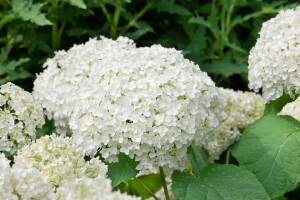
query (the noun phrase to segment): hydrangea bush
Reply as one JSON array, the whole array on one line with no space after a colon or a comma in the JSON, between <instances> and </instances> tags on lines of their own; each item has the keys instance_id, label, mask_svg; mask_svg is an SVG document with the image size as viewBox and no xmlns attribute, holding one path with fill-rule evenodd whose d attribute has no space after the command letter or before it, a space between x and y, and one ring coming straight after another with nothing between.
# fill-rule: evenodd
<instances>
[{"instance_id":1,"label":"hydrangea bush","mask_svg":"<svg viewBox=\"0 0 300 200\"><path fill-rule=\"evenodd\" d=\"M54 58L47 60L43 67L47 67L43 73L38 76L34 84L34 95L46 110L49 117L53 117L57 126L62 127L64 134L69 128L73 133L72 137L87 155L95 156L99 148L101 156L110 162L116 162L118 153L123 153L140 162L136 169L142 169L144 165L150 163L153 167L162 166L169 171L185 168L187 147L195 140L202 145L206 143L211 136L207 133L218 125L222 108L222 103L217 90L214 84L206 73L200 71L199 66L184 58L180 52L174 49L169 49L156 45L150 47L136 48L132 40L121 36L115 41L103 37L99 40L91 38L86 44L76 45L69 50L57 52Z\"/></svg>"},{"instance_id":2,"label":"hydrangea bush","mask_svg":"<svg viewBox=\"0 0 300 200\"><path fill-rule=\"evenodd\" d=\"M262 95L249 92L235 91L231 89L217 88L208 75L200 70L199 66L184 58L180 51L156 45L149 47L136 47L133 41L123 36L113 40L103 37L91 39L85 44L75 45L67 51L59 51L44 63L45 70L35 79L33 95L10 83L0 86L0 199L39 199L68 200L105 199L109 200L138 199L184 199L188 200L201 199L286 199L298 187L300 180L300 147L299 99L293 100L299 93L299 69L300 63L298 58L300 6L296 8L280 12L276 17L264 23L256 44L252 49L249 56L249 87L257 92L261 89ZM50 132L35 140L36 129L44 124L43 108L47 117L54 120L57 134Z\"/></svg>"}]
</instances>

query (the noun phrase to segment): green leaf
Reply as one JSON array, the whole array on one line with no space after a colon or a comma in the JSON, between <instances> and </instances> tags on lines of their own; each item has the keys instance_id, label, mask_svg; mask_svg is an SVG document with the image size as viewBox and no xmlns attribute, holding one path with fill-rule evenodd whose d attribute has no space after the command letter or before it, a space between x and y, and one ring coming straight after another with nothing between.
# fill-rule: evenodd
<instances>
[{"instance_id":1,"label":"green leaf","mask_svg":"<svg viewBox=\"0 0 300 200\"><path fill-rule=\"evenodd\" d=\"M199 24L200 25L211 28L211 24L205 20L204 19L203 17L199 16L195 17L191 17L188 22L189 23Z\"/></svg>"},{"instance_id":2,"label":"green leaf","mask_svg":"<svg viewBox=\"0 0 300 200\"><path fill-rule=\"evenodd\" d=\"M123 186L119 189L123 192L126 192L132 195L139 196L140 196L144 199L146 199L150 197L154 194L161 188L162 188L162 184L160 174L151 174L149 175L141 176L137 178L130 180L123 184Z\"/></svg>"},{"instance_id":3,"label":"green leaf","mask_svg":"<svg viewBox=\"0 0 300 200\"><path fill-rule=\"evenodd\" d=\"M54 131L55 133L55 128L53 120L48 120L50 119L46 118L45 123L41 128L37 128L35 135L36 133L36 139L38 139L46 135L51 135Z\"/></svg>"},{"instance_id":4,"label":"green leaf","mask_svg":"<svg viewBox=\"0 0 300 200\"><path fill-rule=\"evenodd\" d=\"M270 199L268 195L260 183L254 175L243 167L240 167L232 165L221 165L213 164L207 166L203 168L201 172L200 177L196 177L190 174L183 172L175 171L172 176L173 183L172 184L172 190L174 194L176 199L181 200L226 200L231 200L252 199L261 200Z\"/></svg>"},{"instance_id":5,"label":"green leaf","mask_svg":"<svg viewBox=\"0 0 300 200\"><path fill-rule=\"evenodd\" d=\"M29 58L21 58L17 60L11 60L7 61L7 60L2 61L2 58L3 59L7 56L5 51L2 51L0 56L0 60L3 62L0 63L0 84L7 83L5 82L13 81L21 79L24 79L32 76L32 74L27 71L23 68L22 69L22 65L30 60Z\"/></svg>"},{"instance_id":6,"label":"green leaf","mask_svg":"<svg viewBox=\"0 0 300 200\"><path fill-rule=\"evenodd\" d=\"M188 15L190 15L191 14L189 10L188 11L185 7L175 4L176 3L172 0L164 0L162 1L158 1L158 4L156 6L158 12L165 12L169 14Z\"/></svg>"},{"instance_id":7,"label":"green leaf","mask_svg":"<svg viewBox=\"0 0 300 200\"><path fill-rule=\"evenodd\" d=\"M194 144L192 144L188 149L188 158L192 165L192 171L195 176L199 176L201 171L203 167L207 165L208 161L208 154L206 150L202 147L198 146Z\"/></svg>"},{"instance_id":8,"label":"green leaf","mask_svg":"<svg viewBox=\"0 0 300 200\"><path fill-rule=\"evenodd\" d=\"M300 122L289 116L285 116L267 115L260 119L250 126L246 128L237 147L237 151L235 155L240 164L245 167L256 175L258 179L263 185L268 193L273 198L277 197L295 188L299 182L300 166Z\"/></svg>"},{"instance_id":9,"label":"green leaf","mask_svg":"<svg viewBox=\"0 0 300 200\"><path fill-rule=\"evenodd\" d=\"M114 188L119 185L119 184L128 180L134 177L135 177L138 172L135 168L136 168L137 164L137 162L132 159L128 156L124 154L120 154L118 157L119 161L117 163L113 163L108 165L108 175L112 181L112 187Z\"/></svg>"},{"instance_id":10,"label":"green leaf","mask_svg":"<svg viewBox=\"0 0 300 200\"><path fill-rule=\"evenodd\" d=\"M42 26L47 25L51 25L52 23L47 19L46 19L45 15L40 12L40 10L43 5L43 4L38 3L34 4L33 5L32 0L12 0L11 5L14 12L15 13L19 15L19 17L26 21L30 21L38 25Z\"/></svg>"},{"instance_id":11,"label":"green leaf","mask_svg":"<svg viewBox=\"0 0 300 200\"><path fill-rule=\"evenodd\" d=\"M265 108L264 115L275 115L282 110L283 107L288 103L294 100L287 94L283 94L281 97L275 100L271 101L267 104Z\"/></svg>"},{"instance_id":12,"label":"green leaf","mask_svg":"<svg viewBox=\"0 0 300 200\"><path fill-rule=\"evenodd\" d=\"M136 28L137 28L139 29L133 32L129 32L124 35L126 36L133 40L136 40L147 33L151 32L153 33L155 32L153 28L148 24L147 23L143 23L139 22L141 23L137 23Z\"/></svg>"},{"instance_id":13,"label":"green leaf","mask_svg":"<svg viewBox=\"0 0 300 200\"><path fill-rule=\"evenodd\" d=\"M201 66L201 69L209 73L216 74L220 74L226 77L228 77L234 74L238 74L247 73L248 69L246 64L241 62L239 63L233 63L231 60L230 55L226 55L220 60L214 61L211 63L207 63Z\"/></svg>"},{"instance_id":14,"label":"green leaf","mask_svg":"<svg viewBox=\"0 0 300 200\"><path fill-rule=\"evenodd\" d=\"M83 0L64 0L64 1L69 3L69 4L77 7L82 9L86 9L87 7Z\"/></svg>"}]
</instances>

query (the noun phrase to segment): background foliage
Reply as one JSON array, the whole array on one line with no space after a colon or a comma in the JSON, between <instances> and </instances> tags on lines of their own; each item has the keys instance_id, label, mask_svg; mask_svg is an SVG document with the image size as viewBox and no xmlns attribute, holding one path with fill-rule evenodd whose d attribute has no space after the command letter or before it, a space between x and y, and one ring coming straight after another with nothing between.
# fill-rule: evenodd
<instances>
[{"instance_id":1,"label":"background foliage","mask_svg":"<svg viewBox=\"0 0 300 200\"><path fill-rule=\"evenodd\" d=\"M258 35L262 22L270 18L281 9L294 6L296 1L286 0L279 1L239 0L149 0L142 1L134 0L15 0L0 0L0 84L11 81L30 91L36 73L41 72L43 62L57 50L70 48L74 43L83 43L91 37L102 35L113 38L123 35L135 40L139 46L157 44L182 50L186 57L192 60L201 66L202 70L207 71L218 85L238 89L247 89L247 57L249 49L253 46Z\"/></svg>"}]
</instances>

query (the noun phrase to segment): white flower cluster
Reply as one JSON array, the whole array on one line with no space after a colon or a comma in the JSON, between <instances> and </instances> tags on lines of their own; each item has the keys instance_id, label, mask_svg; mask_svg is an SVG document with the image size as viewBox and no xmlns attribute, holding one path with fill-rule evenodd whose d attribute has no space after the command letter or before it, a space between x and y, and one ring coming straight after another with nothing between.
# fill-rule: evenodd
<instances>
[{"instance_id":1,"label":"white flower cluster","mask_svg":"<svg viewBox=\"0 0 300 200\"><path fill-rule=\"evenodd\" d=\"M45 174L32 165L32 163L18 163L10 167L9 162L3 154L0 154L0 200L16 200L20 199L25 200L37 199L54 200L84 200L88 199L91 200L95 199L116 200L138 200L140 198L120 193L120 191L112 191L111 182L105 175L106 169L102 163L95 167L95 161L92 172L97 172L97 176L95 178L85 173L85 169L82 170L84 174L73 179L67 178L60 186L55 189L52 183L49 183L53 180L49 180L43 175ZM51 160L49 160L48 166L52 166ZM64 162L63 158L60 162ZM54 163L58 168L59 167Z\"/></svg>"},{"instance_id":2,"label":"white flower cluster","mask_svg":"<svg viewBox=\"0 0 300 200\"><path fill-rule=\"evenodd\" d=\"M254 93L250 92L235 91L230 89L219 88L220 94L225 103L225 107L224 110L226 117L224 121L215 131L217 132L215 136L211 139L206 146L209 154L209 161L217 160L224 150L225 150L232 144L239 139L241 134L239 129L244 128L258 119L263 115L265 106L264 101L261 96Z\"/></svg>"},{"instance_id":3,"label":"white flower cluster","mask_svg":"<svg viewBox=\"0 0 300 200\"><path fill-rule=\"evenodd\" d=\"M124 193L120 193L120 191L112 191L111 182L111 181L103 176L99 176L97 179L93 179L86 177L84 177L69 181L65 182L60 188L59 187L56 194L57 200L97 200L101 199L110 200L138 200L142 198L131 196L130 196Z\"/></svg>"},{"instance_id":4,"label":"white flower cluster","mask_svg":"<svg viewBox=\"0 0 300 200\"><path fill-rule=\"evenodd\" d=\"M249 57L249 88L257 91L262 87L263 97L266 102L279 98L284 93L286 93L293 97L294 94L300 94L300 36L299 38L300 30L300 6L296 7L298 8L282 11L281 10L277 16L264 23L260 33L260 37L257 41L255 46L251 49Z\"/></svg>"},{"instance_id":5,"label":"white flower cluster","mask_svg":"<svg viewBox=\"0 0 300 200\"><path fill-rule=\"evenodd\" d=\"M300 121L300 98L299 96L296 100L285 105L282 110L277 114L279 115L287 115L291 116L296 119Z\"/></svg>"},{"instance_id":6,"label":"white flower cluster","mask_svg":"<svg viewBox=\"0 0 300 200\"><path fill-rule=\"evenodd\" d=\"M51 183L52 187L57 187L67 180L71 180L85 176L92 178L96 178L100 175L106 174L107 170L107 166L101 162L98 158L94 158L87 162L84 160L84 156L82 152L78 150L76 146L72 144L72 140L69 138L64 138L53 135L51 136L45 136L37 140L36 142L22 148L18 153L14 160L16 164L25 164L30 165L34 167L41 172L47 181L47 182Z\"/></svg>"},{"instance_id":7,"label":"white flower cluster","mask_svg":"<svg viewBox=\"0 0 300 200\"><path fill-rule=\"evenodd\" d=\"M44 118L43 110L40 104L39 104L34 100L32 95L19 87L11 83L7 83L0 86L0 151L7 151L13 153L18 149L25 145L30 143L35 137L35 132L37 127L41 127L45 123Z\"/></svg>"},{"instance_id":8,"label":"white flower cluster","mask_svg":"<svg viewBox=\"0 0 300 200\"><path fill-rule=\"evenodd\" d=\"M133 157L139 162L138 169L149 163L155 167L162 166L169 171L176 169L183 169L185 165L187 148L195 138L199 143L205 144L211 136L207 133L218 125L222 108L217 90L214 84L207 74L200 71L199 66L184 58L182 54L174 49L169 49L156 45L150 47L136 48L132 40L121 36L115 41L102 37L101 40L90 39L87 43L75 46L66 52L62 51L57 52L54 58L48 59L43 66L48 68L38 76L34 84L34 95L42 104L47 111L48 116L54 118L56 124L63 131L70 129L73 133L72 137L82 148L85 153L92 156L96 154L99 148L102 156L109 162L117 161L117 155L121 152Z\"/></svg>"},{"instance_id":9,"label":"white flower cluster","mask_svg":"<svg viewBox=\"0 0 300 200\"><path fill-rule=\"evenodd\" d=\"M0 199L17 200L21 197L21 199L25 200L36 199L43 199L48 200L54 199L54 193L52 189L50 184L46 182L46 181L40 172L35 168L29 165L24 164L20 165L13 165L13 167L10 167L9 162L4 155L5 154L0 154Z\"/></svg>"}]
</instances>

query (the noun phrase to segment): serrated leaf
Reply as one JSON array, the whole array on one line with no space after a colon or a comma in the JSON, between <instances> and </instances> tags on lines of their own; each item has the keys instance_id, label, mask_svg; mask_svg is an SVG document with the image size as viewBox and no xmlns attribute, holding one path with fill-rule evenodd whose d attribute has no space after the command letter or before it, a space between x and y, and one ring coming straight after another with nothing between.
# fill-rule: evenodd
<instances>
[{"instance_id":1,"label":"serrated leaf","mask_svg":"<svg viewBox=\"0 0 300 200\"><path fill-rule=\"evenodd\" d=\"M275 100L271 101L267 104L265 108L264 115L275 115L282 110L283 107L288 103L293 101L293 99L287 94L283 94L281 97Z\"/></svg>"},{"instance_id":2,"label":"serrated leaf","mask_svg":"<svg viewBox=\"0 0 300 200\"><path fill-rule=\"evenodd\" d=\"M203 167L207 165L208 163L208 154L206 150L202 147L198 146L194 144L193 143L190 147L189 145L187 156L188 154L188 158L192 165L192 171L195 176L198 176L200 173Z\"/></svg>"},{"instance_id":3,"label":"serrated leaf","mask_svg":"<svg viewBox=\"0 0 300 200\"><path fill-rule=\"evenodd\" d=\"M119 185L119 184L128 180L134 177L135 177L138 172L136 169L135 169L138 163L134 160L132 159L128 156L124 154L120 154L118 157L119 161L117 163L113 163L108 165L108 175L112 181L112 187L114 188Z\"/></svg>"},{"instance_id":4,"label":"serrated leaf","mask_svg":"<svg viewBox=\"0 0 300 200\"><path fill-rule=\"evenodd\" d=\"M192 176L191 174L186 173L177 171L173 173L172 178L173 181L172 186L172 190L174 194L176 199L181 200L220 200L230 200L253 199L260 200L270 199L268 195L260 183L254 175L243 167L240 167L232 165L219 165L213 164L207 166L203 168L199 177Z\"/></svg>"},{"instance_id":5,"label":"serrated leaf","mask_svg":"<svg viewBox=\"0 0 300 200\"><path fill-rule=\"evenodd\" d=\"M87 7L83 0L64 0L64 1L69 3L69 4L77 7L82 9L86 9Z\"/></svg>"},{"instance_id":6,"label":"serrated leaf","mask_svg":"<svg viewBox=\"0 0 300 200\"><path fill-rule=\"evenodd\" d=\"M128 181L119 189L123 192L126 192L132 195L139 196L140 196L144 199L146 199L150 197L154 194L161 188L162 188L162 184L160 174L151 174L149 175L141 176L137 178Z\"/></svg>"},{"instance_id":7,"label":"serrated leaf","mask_svg":"<svg viewBox=\"0 0 300 200\"><path fill-rule=\"evenodd\" d=\"M268 193L273 198L277 197L295 188L299 182L300 166L300 122L288 116L267 115L260 119L250 126L246 128L237 147L235 155L240 164L245 167L256 175L258 179L263 185Z\"/></svg>"},{"instance_id":8,"label":"serrated leaf","mask_svg":"<svg viewBox=\"0 0 300 200\"><path fill-rule=\"evenodd\" d=\"M42 26L47 25L51 25L52 23L47 19L46 18L44 14L42 14L40 10L43 5L43 4L38 3L34 4L33 5L32 0L12 0L12 1L11 5L14 12L15 13L19 15L19 17L26 21L30 21L38 25Z\"/></svg>"}]
</instances>

